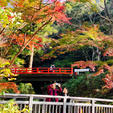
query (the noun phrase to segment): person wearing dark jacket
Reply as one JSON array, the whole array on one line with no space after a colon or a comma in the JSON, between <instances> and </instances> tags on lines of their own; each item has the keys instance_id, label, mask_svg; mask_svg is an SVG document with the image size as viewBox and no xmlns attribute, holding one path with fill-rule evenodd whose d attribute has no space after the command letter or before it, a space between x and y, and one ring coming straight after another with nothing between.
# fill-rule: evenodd
<instances>
[{"instance_id":1,"label":"person wearing dark jacket","mask_svg":"<svg viewBox=\"0 0 113 113\"><path fill-rule=\"evenodd\" d=\"M55 95L56 96L62 92L61 84L55 83L52 84L47 87L47 91L48 95L50 95L54 96ZM59 101L58 98L47 98L46 100L50 102L51 101L58 102ZM59 88L56 88L56 84L58 87Z\"/></svg>"}]
</instances>

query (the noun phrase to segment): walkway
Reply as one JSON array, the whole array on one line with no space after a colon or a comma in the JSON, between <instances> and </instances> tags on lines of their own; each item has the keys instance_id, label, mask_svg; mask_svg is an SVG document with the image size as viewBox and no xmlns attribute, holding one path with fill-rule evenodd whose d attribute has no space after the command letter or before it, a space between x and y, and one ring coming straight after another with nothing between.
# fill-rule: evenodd
<instances>
[{"instance_id":1,"label":"walkway","mask_svg":"<svg viewBox=\"0 0 113 113\"><path fill-rule=\"evenodd\" d=\"M8 99L15 99L15 100L18 105L20 109L20 110L26 106L27 105L31 109L30 113L113 113L113 100L107 99L88 98L77 97L63 96L56 96L42 95L38 95L22 94L5 94L4 96L0 96L1 99L2 97L2 101L0 98L0 104L6 103ZM58 98L59 100L59 102L47 102L46 99L48 98Z\"/></svg>"}]
</instances>

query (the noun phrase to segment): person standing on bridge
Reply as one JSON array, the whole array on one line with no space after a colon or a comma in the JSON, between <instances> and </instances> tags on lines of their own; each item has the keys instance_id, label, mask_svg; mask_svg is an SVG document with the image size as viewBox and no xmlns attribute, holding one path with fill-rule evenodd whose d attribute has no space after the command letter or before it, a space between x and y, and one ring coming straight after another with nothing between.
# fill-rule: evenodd
<instances>
[{"instance_id":1,"label":"person standing on bridge","mask_svg":"<svg viewBox=\"0 0 113 113\"><path fill-rule=\"evenodd\" d=\"M50 71L53 71L55 69L55 65L53 63L50 67Z\"/></svg>"},{"instance_id":2,"label":"person standing on bridge","mask_svg":"<svg viewBox=\"0 0 113 113\"><path fill-rule=\"evenodd\" d=\"M54 96L55 95L56 96L62 92L61 84L57 83L54 83L52 84L47 87L47 91L48 95L50 95ZM58 102L59 101L58 98L47 98L46 100L50 102L51 101ZM58 86L58 88L55 87Z\"/></svg>"}]
</instances>

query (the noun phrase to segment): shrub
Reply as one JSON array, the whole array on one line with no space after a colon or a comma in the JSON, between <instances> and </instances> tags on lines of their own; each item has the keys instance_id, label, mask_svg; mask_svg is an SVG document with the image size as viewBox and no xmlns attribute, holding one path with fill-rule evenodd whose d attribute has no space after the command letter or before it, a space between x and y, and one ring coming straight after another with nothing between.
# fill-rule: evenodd
<instances>
[{"instance_id":1,"label":"shrub","mask_svg":"<svg viewBox=\"0 0 113 113\"><path fill-rule=\"evenodd\" d=\"M9 100L11 101L7 101L9 102L5 104L0 104L0 113L30 113L27 107L26 107L22 110L20 112L18 105L13 101L15 100Z\"/></svg>"},{"instance_id":2,"label":"shrub","mask_svg":"<svg viewBox=\"0 0 113 113\"><path fill-rule=\"evenodd\" d=\"M20 92L20 93L25 94L34 94L35 93L31 83L20 83L18 86L18 88Z\"/></svg>"}]
</instances>

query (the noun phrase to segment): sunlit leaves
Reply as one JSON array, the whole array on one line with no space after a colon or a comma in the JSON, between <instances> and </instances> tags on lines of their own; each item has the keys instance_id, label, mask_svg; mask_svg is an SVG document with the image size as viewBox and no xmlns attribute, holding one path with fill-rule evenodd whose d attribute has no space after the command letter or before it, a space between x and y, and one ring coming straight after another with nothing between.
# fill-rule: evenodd
<instances>
[{"instance_id":1,"label":"sunlit leaves","mask_svg":"<svg viewBox=\"0 0 113 113\"><path fill-rule=\"evenodd\" d=\"M112 89L113 87L113 76L112 78L113 74L111 77L109 74L106 74L105 78L102 80L107 84L103 87L105 88Z\"/></svg>"},{"instance_id":2,"label":"sunlit leaves","mask_svg":"<svg viewBox=\"0 0 113 113\"><path fill-rule=\"evenodd\" d=\"M105 87L104 88L112 89L113 87L113 65L111 66L110 66L106 64L105 66L104 64L104 67L107 71L108 69L108 74L106 74L105 78L103 80L105 83Z\"/></svg>"},{"instance_id":3,"label":"sunlit leaves","mask_svg":"<svg viewBox=\"0 0 113 113\"><path fill-rule=\"evenodd\" d=\"M81 28L75 31L68 31L66 32L67 33L61 34L62 39L61 37L59 40L54 40L51 42L51 46L53 46L53 47L50 53L49 53L45 55L44 55L43 59L46 55L46 59L49 54L52 58L52 53L54 58L55 54L58 55L63 54L70 51L74 51L81 48L85 46L90 46L98 48L102 50L103 49L105 49L105 46L103 45L106 45L108 41L107 37L106 36L105 37L103 33L99 31L99 29L98 25L87 26L83 25ZM50 58L49 56L48 58Z\"/></svg>"},{"instance_id":4,"label":"sunlit leaves","mask_svg":"<svg viewBox=\"0 0 113 113\"><path fill-rule=\"evenodd\" d=\"M106 49L106 50L103 55L106 56L113 56L113 48L110 48Z\"/></svg>"},{"instance_id":5,"label":"sunlit leaves","mask_svg":"<svg viewBox=\"0 0 113 113\"><path fill-rule=\"evenodd\" d=\"M10 63L5 61L2 59L1 58L0 67L0 81L1 81L5 78L6 78L10 81L15 80L15 76L18 76L14 74L10 71L12 70L6 67L4 67L10 65ZM7 82L3 83L4 82L0 83L0 93L5 92L7 92L7 90L13 90L14 93L19 93L17 85L13 82Z\"/></svg>"},{"instance_id":6,"label":"sunlit leaves","mask_svg":"<svg viewBox=\"0 0 113 113\"><path fill-rule=\"evenodd\" d=\"M74 0L77 2L83 3L87 3L87 7L89 7L90 11L97 12L98 12L104 9L101 7L104 7L104 0L98 0L100 1L94 0Z\"/></svg>"},{"instance_id":7,"label":"sunlit leaves","mask_svg":"<svg viewBox=\"0 0 113 113\"><path fill-rule=\"evenodd\" d=\"M11 12L9 11L9 14L6 14L8 24L4 22L5 19L2 18L2 20L4 23L5 24L2 24L3 29L5 26L5 31L7 27L7 31L8 39L10 42L10 47L12 43L13 44L17 44L21 47L19 51L17 57L24 49L25 48L31 49L33 44L36 48L42 47L41 46L40 42L36 39L35 35L40 35L40 32L43 32L44 27L47 27L47 25L51 24L56 21L59 23L64 23L72 24L69 22L70 18L67 18L66 14L65 16L65 6L62 2L58 1L53 1L50 3L38 0L14 0L10 2L13 8L12 8ZM33 26L30 25L36 25L36 27L32 29ZM15 57L12 61L11 64L14 62ZM25 30L25 28L27 25L27 30ZM5 11L4 8L3 10ZM10 9L6 9L8 10Z\"/></svg>"},{"instance_id":8,"label":"sunlit leaves","mask_svg":"<svg viewBox=\"0 0 113 113\"><path fill-rule=\"evenodd\" d=\"M9 37L11 38L13 43L19 45L20 46L24 46L24 43L25 45L27 41L30 40L31 36L29 35L22 34L16 35L17 34L13 34ZM34 45L35 49L36 48L42 47L41 43L42 41L42 39L36 36L34 36L34 40L30 41L28 45L27 44L26 48L31 50L33 45Z\"/></svg>"},{"instance_id":9,"label":"sunlit leaves","mask_svg":"<svg viewBox=\"0 0 113 113\"><path fill-rule=\"evenodd\" d=\"M7 92L7 90L13 90L14 93L19 93L19 91L17 85L13 82L3 82L5 83L0 83L0 93L5 92Z\"/></svg>"},{"instance_id":10,"label":"sunlit leaves","mask_svg":"<svg viewBox=\"0 0 113 113\"><path fill-rule=\"evenodd\" d=\"M75 67L83 69L88 67L89 69L90 67L91 71L95 71L95 67L98 65L94 62L92 61L78 61L74 63L70 66L73 67Z\"/></svg>"},{"instance_id":11,"label":"sunlit leaves","mask_svg":"<svg viewBox=\"0 0 113 113\"><path fill-rule=\"evenodd\" d=\"M11 0L0 0L0 7L4 7L8 5L8 2Z\"/></svg>"},{"instance_id":12,"label":"sunlit leaves","mask_svg":"<svg viewBox=\"0 0 113 113\"><path fill-rule=\"evenodd\" d=\"M6 9L2 8L0 10L0 24L2 28L3 26L3 28L7 26L10 22L13 17L12 15L11 17L11 10Z\"/></svg>"},{"instance_id":13,"label":"sunlit leaves","mask_svg":"<svg viewBox=\"0 0 113 113\"><path fill-rule=\"evenodd\" d=\"M14 113L29 113L30 111L28 107L28 106L23 107L21 110L19 108L15 101L12 99L7 102L8 103L2 104L0 106L0 112L3 113L11 113L9 112Z\"/></svg>"},{"instance_id":14,"label":"sunlit leaves","mask_svg":"<svg viewBox=\"0 0 113 113\"><path fill-rule=\"evenodd\" d=\"M45 3L42 2L44 1L35 0L35 3L33 0L32 2L28 0L22 1L24 0L20 0L15 2L14 0L14 5L17 10L15 11L22 13L22 19L23 17L24 21L31 22L40 23L46 21L51 18L53 19L50 19L54 22L55 20L59 22L65 22L70 23L69 20L64 13L64 8L65 8L63 3L57 1L53 1L55 2L49 4Z\"/></svg>"},{"instance_id":15,"label":"sunlit leaves","mask_svg":"<svg viewBox=\"0 0 113 113\"><path fill-rule=\"evenodd\" d=\"M8 62L1 62L0 65L0 77L1 79L6 78L12 78L18 75L13 74L11 71L11 69L7 68L4 67L10 65L10 63Z\"/></svg>"},{"instance_id":16,"label":"sunlit leaves","mask_svg":"<svg viewBox=\"0 0 113 113\"><path fill-rule=\"evenodd\" d=\"M12 9L10 8L1 8L0 11L0 30L2 31L3 28L4 30L4 32L2 32L6 35L5 36L10 34L14 31L20 27L23 22L23 21L20 16L20 14L18 14L14 13Z\"/></svg>"}]
</instances>

